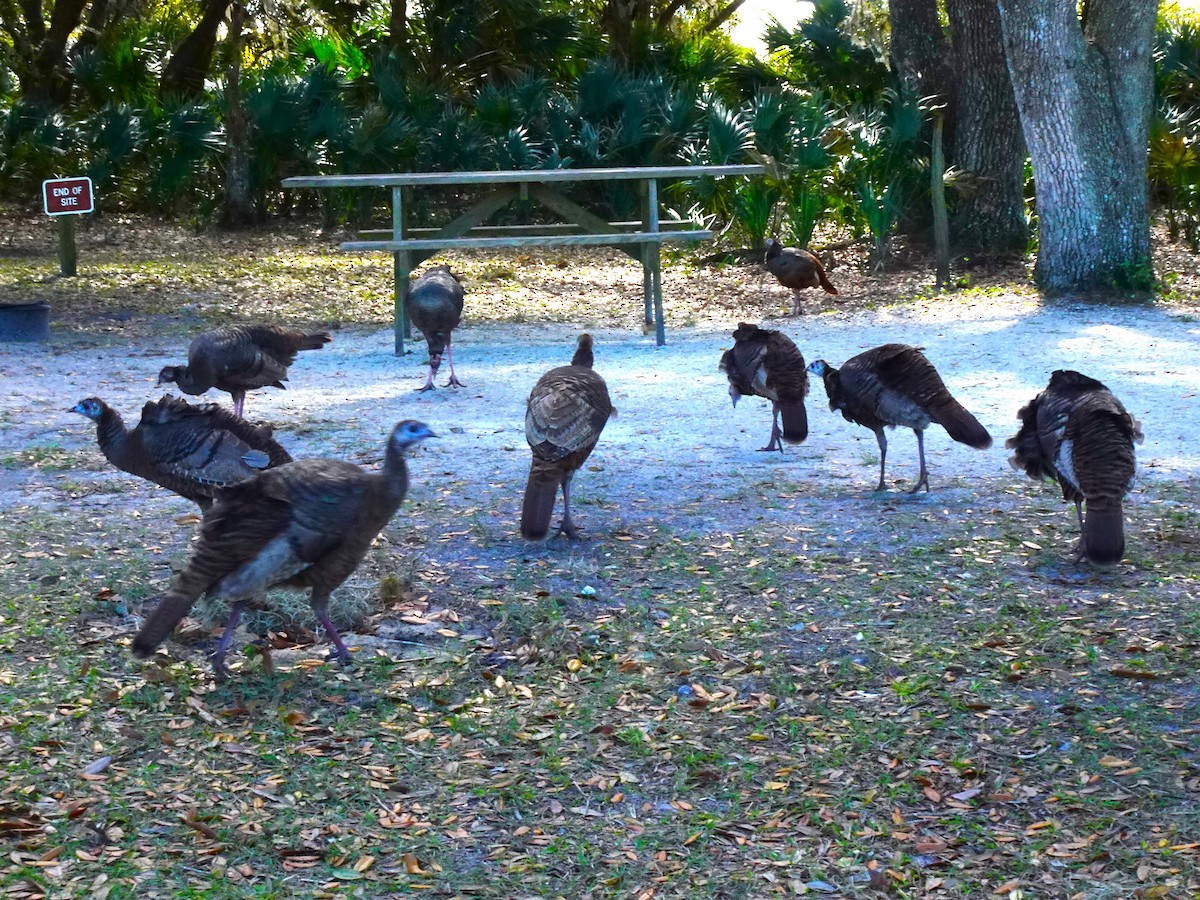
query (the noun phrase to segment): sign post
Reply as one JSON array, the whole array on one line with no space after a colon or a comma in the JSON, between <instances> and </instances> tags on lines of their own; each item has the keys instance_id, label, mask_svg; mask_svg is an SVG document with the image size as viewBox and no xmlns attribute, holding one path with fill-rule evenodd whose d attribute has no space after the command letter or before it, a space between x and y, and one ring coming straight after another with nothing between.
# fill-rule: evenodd
<instances>
[{"instance_id":1,"label":"sign post","mask_svg":"<svg viewBox=\"0 0 1200 900\"><path fill-rule=\"evenodd\" d=\"M43 194L44 208L47 215L59 218L59 253L61 274L68 277L76 275L75 215L94 212L92 181L87 176L74 178L50 179L43 182Z\"/></svg>"}]
</instances>

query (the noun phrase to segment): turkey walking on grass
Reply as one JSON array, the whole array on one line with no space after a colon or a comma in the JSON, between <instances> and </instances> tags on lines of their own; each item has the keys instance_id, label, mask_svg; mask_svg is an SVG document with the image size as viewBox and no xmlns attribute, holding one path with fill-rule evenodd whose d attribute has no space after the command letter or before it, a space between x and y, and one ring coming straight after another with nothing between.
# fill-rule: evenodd
<instances>
[{"instance_id":1,"label":"turkey walking on grass","mask_svg":"<svg viewBox=\"0 0 1200 900\"><path fill-rule=\"evenodd\" d=\"M287 464L223 491L219 502L204 517L197 546L184 569L134 638L132 649L137 658L148 658L204 593L232 604L225 630L212 657L214 672L219 680L227 676L224 659L244 606L261 597L269 588L282 586L311 589L310 604L344 665L350 662L349 652L326 612L330 595L358 566L372 543L402 503L409 483L405 454L413 444L435 435L425 424L407 419L395 426L388 441L382 471L368 472L349 462L332 459L308 459Z\"/></svg>"}]
</instances>

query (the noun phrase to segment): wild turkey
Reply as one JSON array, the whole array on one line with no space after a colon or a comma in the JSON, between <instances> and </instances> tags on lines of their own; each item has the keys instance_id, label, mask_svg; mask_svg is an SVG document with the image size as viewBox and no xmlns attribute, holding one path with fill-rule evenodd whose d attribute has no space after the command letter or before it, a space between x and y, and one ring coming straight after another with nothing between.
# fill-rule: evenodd
<instances>
[{"instance_id":1,"label":"wild turkey","mask_svg":"<svg viewBox=\"0 0 1200 900\"><path fill-rule=\"evenodd\" d=\"M461 282L445 264L427 270L412 284L405 301L406 313L412 323L425 337L429 354L429 371L426 382L418 391L427 391L434 387L433 380L440 366L442 353L446 353L450 368L450 378L446 386L465 387L455 376L452 356L451 331L459 325L464 303L464 292Z\"/></svg>"},{"instance_id":2,"label":"wild turkey","mask_svg":"<svg viewBox=\"0 0 1200 900\"><path fill-rule=\"evenodd\" d=\"M215 404L193 405L165 394L159 401L145 403L139 424L132 430L127 430L121 416L101 399L93 397L82 400L69 410L83 415L97 423L97 443L107 459L119 469L150 481L195 502L205 511L211 506L217 491L252 477L263 470L291 462L291 456L272 437L272 429L264 425L254 425Z\"/></svg>"},{"instance_id":3,"label":"wild turkey","mask_svg":"<svg viewBox=\"0 0 1200 900\"><path fill-rule=\"evenodd\" d=\"M194 338L189 348L187 366L166 366L160 372L158 384L174 382L185 393L198 396L215 387L232 395L235 414L242 416L246 391L271 385L283 389L288 369L300 351L320 348L332 339L327 332L306 333L277 326L256 325L221 328L203 333Z\"/></svg>"},{"instance_id":4,"label":"wild turkey","mask_svg":"<svg viewBox=\"0 0 1200 900\"><path fill-rule=\"evenodd\" d=\"M819 259L807 250L782 246L775 238L768 240L766 246L765 265L769 272L774 275L781 285L793 290L793 303L790 315L798 315L800 311L801 290L812 287L819 287L831 295L838 295L838 291L829 280Z\"/></svg>"},{"instance_id":5,"label":"wild turkey","mask_svg":"<svg viewBox=\"0 0 1200 900\"><path fill-rule=\"evenodd\" d=\"M808 428L804 399L808 391L808 376L803 356L793 341L780 331L761 328L750 323L741 323L733 333L735 345L723 354L718 368L726 372L730 385L729 391L734 407L742 396L759 396L772 400L773 420L769 442L761 451L783 450L781 438L791 443L801 443L807 438Z\"/></svg>"},{"instance_id":6,"label":"wild turkey","mask_svg":"<svg viewBox=\"0 0 1200 900\"><path fill-rule=\"evenodd\" d=\"M919 480L908 493L914 493L923 487L928 491L928 474L924 455L923 432L932 421L942 426L954 440L977 449L991 447L992 438L975 417L952 397L938 373L919 348L901 344L886 344L857 355L836 370L823 360L817 360L808 367L808 371L823 378L831 411L841 411L844 418L874 431L880 448L880 480L875 490L884 490L887 442L884 427L905 426L915 430L920 456Z\"/></svg>"},{"instance_id":7,"label":"wild turkey","mask_svg":"<svg viewBox=\"0 0 1200 900\"><path fill-rule=\"evenodd\" d=\"M525 426L527 439L533 454L522 510L520 529L523 537L536 540L545 537L548 532L558 489L561 484L565 512L559 529L573 540L578 534L570 515L569 485L574 472L582 466L594 448L608 419L614 412L604 379L593 371L593 342L589 333L579 336L576 350L570 365L551 369L538 380L529 396Z\"/></svg>"},{"instance_id":8,"label":"wild turkey","mask_svg":"<svg viewBox=\"0 0 1200 900\"><path fill-rule=\"evenodd\" d=\"M1075 503L1081 531L1080 555L1099 565L1118 563L1124 551L1122 499L1130 487L1135 471L1134 443L1143 441L1141 426L1103 383L1070 369L1053 371L1047 387L1017 413L1022 425L1015 436L1006 441L1006 446L1015 451L1009 463L1035 480L1045 478L1058 480L1064 499Z\"/></svg>"},{"instance_id":9,"label":"wild turkey","mask_svg":"<svg viewBox=\"0 0 1200 900\"><path fill-rule=\"evenodd\" d=\"M370 474L354 464L334 459L306 459L287 464L223 491L219 502L205 515L195 552L133 640L132 651L137 658L148 658L203 593L231 603L227 625L212 657L214 672L219 680L227 677L224 660L243 607L273 586L311 588L310 604L344 664L350 663L349 652L326 613L330 594L354 571L376 537L402 503L409 485L405 453L414 443L434 435L425 424L408 419L396 425L389 439L382 471Z\"/></svg>"}]
</instances>

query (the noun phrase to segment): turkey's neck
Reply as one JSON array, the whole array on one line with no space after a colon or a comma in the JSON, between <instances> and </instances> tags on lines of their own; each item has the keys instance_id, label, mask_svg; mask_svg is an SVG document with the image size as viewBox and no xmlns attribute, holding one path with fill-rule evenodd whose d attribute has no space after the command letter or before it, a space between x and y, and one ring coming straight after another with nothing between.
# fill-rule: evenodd
<instances>
[{"instance_id":1,"label":"turkey's neck","mask_svg":"<svg viewBox=\"0 0 1200 900\"><path fill-rule=\"evenodd\" d=\"M842 408L844 404L844 396L840 385L839 370L835 369L831 367L827 367L822 375L823 383L824 383L831 408Z\"/></svg>"},{"instance_id":2,"label":"turkey's neck","mask_svg":"<svg viewBox=\"0 0 1200 900\"><path fill-rule=\"evenodd\" d=\"M389 501L398 505L405 497L409 482L405 455L403 450L397 448L389 442L382 473L384 482L383 491Z\"/></svg>"},{"instance_id":3,"label":"turkey's neck","mask_svg":"<svg viewBox=\"0 0 1200 900\"><path fill-rule=\"evenodd\" d=\"M113 409L105 407L96 423L98 443L105 455L111 459L114 455L120 455L125 448L128 432L120 415Z\"/></svg>"},{"instance_id":4,"label":"turkey's neck","mask_svg":"<svg viewBox=\"0 0 1200 900\"><path fill-rule=\"evenodd\" d=\"M591 346L584 347L580 346L576 351L572 359L571 365L592 369L594 362L594 355Z\"/></svg>"}]
</instances>

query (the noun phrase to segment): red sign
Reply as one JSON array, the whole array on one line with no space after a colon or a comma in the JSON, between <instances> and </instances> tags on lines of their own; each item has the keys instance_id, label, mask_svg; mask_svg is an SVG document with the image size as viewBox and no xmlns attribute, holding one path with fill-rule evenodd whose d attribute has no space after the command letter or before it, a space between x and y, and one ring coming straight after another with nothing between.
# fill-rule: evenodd
<instances>
[{"instance_id":1,"label":"red sign","mask_svg":"<svg viewBox=\"0 0 1200 900\"><path fill-rule=\"evenodd\" d=\"M89 213L93 212L93 195L91 178L86 177L50 179L43 182L43 196L45 213L50 216Z\"/></svg>"}]
</instances>

